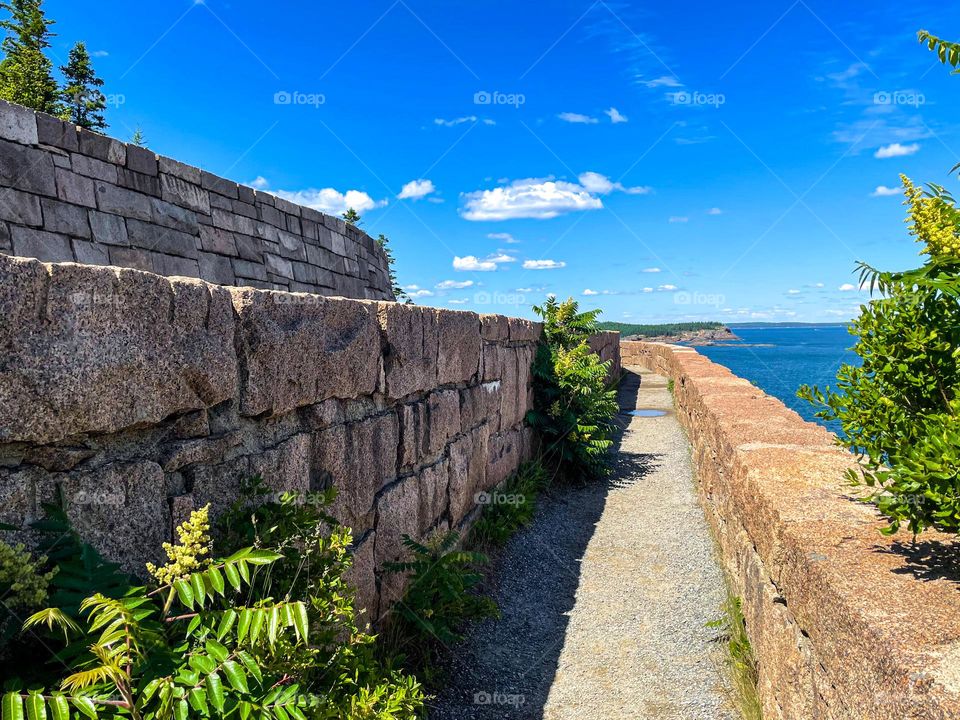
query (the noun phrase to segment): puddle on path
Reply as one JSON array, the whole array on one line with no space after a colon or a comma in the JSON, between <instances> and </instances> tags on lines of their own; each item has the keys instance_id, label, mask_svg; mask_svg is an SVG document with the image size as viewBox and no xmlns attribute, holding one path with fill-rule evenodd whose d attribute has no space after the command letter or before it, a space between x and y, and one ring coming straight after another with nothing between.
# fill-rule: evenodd
<instances>
[{"instance_id":1,"label":"puddle on path","mask_svg":"<svg viewBox=\"0 0 960 720\"><path fill-rule=\"evenodd\" d=\"M667 411L656 409L636 409L629 411L625 411L624 414L636 417L642 417L646 418L655 417L662 417L667 415Z\"/></svg>"}]
</instances>

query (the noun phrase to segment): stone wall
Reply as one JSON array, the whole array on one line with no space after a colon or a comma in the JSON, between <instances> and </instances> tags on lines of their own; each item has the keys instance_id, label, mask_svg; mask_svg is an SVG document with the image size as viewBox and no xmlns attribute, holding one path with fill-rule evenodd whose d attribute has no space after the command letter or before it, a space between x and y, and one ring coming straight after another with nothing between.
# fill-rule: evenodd
<instances>
[{"instance_id":1,"label":"stone wall","mask_svg":"<svg viewBox=\"0 0 960 720\"><path fill-rule=\"evenodd\" d=\"M50 262L72 262L134 268L162 275L200 278L218 284L392 301L387 258L371 237L340 220L179 162L16 105L0 102L0 252Z\"/></svg>"},{"instance_id":2,"label":"stone wall","mask_svg":"<svg viewBox=\"0 0 960 720\"><path fill-rule=\"evenodd\" d=\"M767 720L850 720L932 719L960 718L960 588L955 568L950 570L952 537L926 532L914 546L907 532L888 538L878 532L885 525L872 507L854 501L842 475L854 465L850 455L835 445L833 435L818 425L806 422L777 400L688 348L653 343L623 342L623 365L644 367L673 379L677 415L690 437L699 478L698 491L715 534L735 594L741 597L749 636L759 661L760 691Z\"/></svg>"},{"instance_id":3,"label":"stone wall","mask_svg":"<svg viewBox=\"0 0 960 720\"><path fill-rule=\"evenodd\" d=\"M530 368L542 327L526 320L398 304L219 286L188 278L168 278L131 269L42 262L0 255L0 521L21 526L41 516L40 503L60 496L79 531L109 556L136 570L161 558L161 545L192 509L209 503L216 515L233 501L243 480L259 473L272 488L305 491L333 486L340 492L333 513L354 530L357 543L353 579L372 620L403 590L395 580L380 575L381 564L400 556L402 534L422 537L433 529L462 528L479 512L475 494L496 486L534 452L534 437L522 421L531 401Z\"/></svg>"},{"instance_id":4,"label":"stone wall","mask_svg":"<svg viewBox=\"0 0 960 720\"><path fill-rule=\"evenodd\" d=\"M602 361L610 361L609 376L611 383L618 384L622 372L620 348L620 333L616 331L604 331L596 334L589 339L589 345L592 351L598 355Z\"/></svg>"}]
</instances>

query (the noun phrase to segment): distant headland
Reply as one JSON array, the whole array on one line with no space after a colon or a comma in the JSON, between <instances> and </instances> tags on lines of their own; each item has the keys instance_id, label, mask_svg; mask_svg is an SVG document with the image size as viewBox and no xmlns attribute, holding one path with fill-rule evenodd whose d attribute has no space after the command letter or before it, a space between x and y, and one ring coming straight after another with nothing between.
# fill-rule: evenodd
<instances>
[{"instance_id":1,"label":"distant headland","mask_svg":"<svg viewBox=\"0 0 960 720\"><path fill-rule=\"evenodd\" d=\"M624 340L644 340L657 342L680 343L687 345L709 345L725 342L735 342L741 340L728 326L718 322L699 322L664 324L634 324L614 322L601 322L600 327L605 330L619 331Z\"/></svg>"}]
</instances>

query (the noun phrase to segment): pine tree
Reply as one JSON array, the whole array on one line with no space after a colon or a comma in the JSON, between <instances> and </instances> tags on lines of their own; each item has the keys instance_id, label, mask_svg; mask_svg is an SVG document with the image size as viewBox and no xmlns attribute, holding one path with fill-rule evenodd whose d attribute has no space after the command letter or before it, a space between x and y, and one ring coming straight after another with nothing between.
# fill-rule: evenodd
<instances>
[{"instance_id":1,"label":"pine tree","mask_svg":"<svg viewBox=\"0 0 960 720\"><path fill-rule=\"evenodd\" d=\"M345 212L341 216L344 221L353 226L359 228L362 224L361 215L352 207Z\"/></svg>"},{"instance_id":2,"label":"pine tree","mask_svg":"<svg viewBox=\"0 0 960 720\"><path fill-rule=\"evenodd\" d=\"M137 127L132 137L131 138L130 143L139 147L147 148L147 141L141 128Z\"/></svg>"},{"instance_id":3,"label":"pine tree","mask_svg":"<svg viewBox=\"0 0 960 720\"><path fill-rule=\"evenodd\" d=\"M103 115L106 104L106 98L100 89L103 85L103 81L94 72L89 54L84 42L77 42L70 52L67 66L60 67L67 81L61 94L64 104L64 118L81 127L93 130L101 131L107 128Z\"/></svg>"},{"instance_id":4,"label":"pine tree","mask_svg":"<svg viewBox=\"0 0 960 720\"><path fill-rule=\"evenodd\" d=\"M0 8L7 10L12 17L0 22L0 26L8 33L1 45L5 56L0 65L0 98L51 114L57 114L60 109L58 102L59 90L52 73L53 65L44 52L53 36L49 29L54 21L47 20L41 7L42 0L11 0L7 2L0 2Z\"/></svg>"}]
</instances>

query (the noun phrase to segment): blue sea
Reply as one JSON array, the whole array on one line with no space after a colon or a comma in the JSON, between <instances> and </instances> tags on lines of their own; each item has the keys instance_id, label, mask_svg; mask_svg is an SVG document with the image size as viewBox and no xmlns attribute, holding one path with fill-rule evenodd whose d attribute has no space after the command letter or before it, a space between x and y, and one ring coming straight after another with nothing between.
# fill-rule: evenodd
<instances>
[{"instance_id":1,"label":"blue sea","mask_svg":"<svg viewBox=\"0 0 960 720\"><path fill-rule=\"evenodd\" d=\"M778 398L806 419L823 424L836 433L840 428L834 423L826 423L814 416L814 408L808 403L796 397L796 391L803 384L816 385L823 389L828 385L835 387L837 370L844 362L856 364L859 358L850 350L855 341L845 326L823 325L819 326L743 328L730 328L743 341L695 348L701 353L714 361L727 367L737 375L751 381L767 393Z\"/></svg>"}]
</instances>

